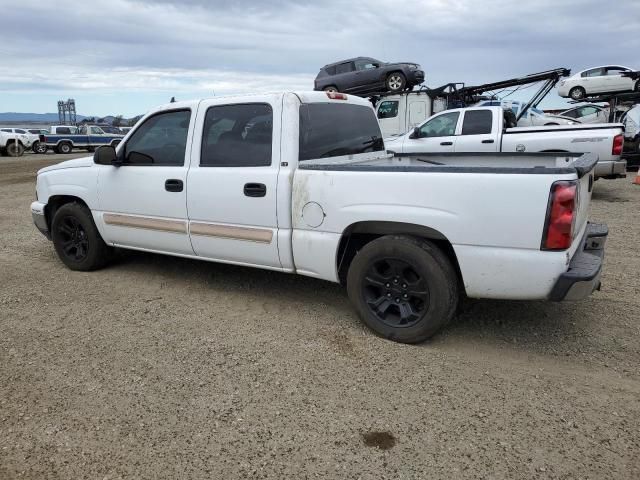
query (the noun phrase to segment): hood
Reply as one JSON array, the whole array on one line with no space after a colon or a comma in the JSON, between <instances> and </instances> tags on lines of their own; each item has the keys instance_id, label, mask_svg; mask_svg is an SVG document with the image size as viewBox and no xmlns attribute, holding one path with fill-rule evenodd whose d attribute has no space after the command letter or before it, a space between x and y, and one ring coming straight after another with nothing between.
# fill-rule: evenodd
<instances>
[{"instance_id":1,"label":"hood","mask_svg":"<svg viewBox=\"0 0 640 480\"><path fill-rule=\"evenodd\" d=\"M89 167L93 165L93 157L84 157L82 158L72 159L40 169L37 174L43 173L48 171L59 170L68 168L72 168Z\"/></svg>"}]
</instances>

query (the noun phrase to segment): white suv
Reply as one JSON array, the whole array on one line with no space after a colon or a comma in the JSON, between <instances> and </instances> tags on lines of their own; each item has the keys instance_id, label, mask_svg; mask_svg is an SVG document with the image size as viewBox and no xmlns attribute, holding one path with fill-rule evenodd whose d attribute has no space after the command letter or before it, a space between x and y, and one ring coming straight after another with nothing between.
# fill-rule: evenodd
<instances>
[{"instance_id":1,"label":"white suv","mask_svg":"<svg viewBox=\"0 0 640 480\"><path fill-rule=\"evenodd\" d=\"M40 142L40 138L39 134L40 133L36 134L29 130L21 128L2 128L0 131L11 134L17 135L20 137L23 144L25 148L30 149L36 153L46 153L46 146Z\"/></svg>"},{"instance_id":2,"label":"white suv","mask_svg":"<svg viewBox=\"0 0 640 480\"><path fill-rule=\"evenodd\" d=\"M623 75L623 73L633 71L629 67L611 65L596 67L581 71L570 77L559 82L558 89L558 94L562 97L567 97L578 101L588 95L604 93L635 91L640 91L640 80L634 80L631 78Z\"/></svg>"}]
</instances>

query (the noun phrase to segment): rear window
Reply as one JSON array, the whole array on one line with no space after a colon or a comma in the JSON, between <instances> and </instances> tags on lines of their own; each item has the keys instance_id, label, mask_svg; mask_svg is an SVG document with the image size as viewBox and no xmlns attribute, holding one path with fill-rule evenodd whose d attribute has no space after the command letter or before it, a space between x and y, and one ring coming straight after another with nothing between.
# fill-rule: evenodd
<instances>
[{"instance_id":1,"label":"rear window","mask_svg":"<svg viewBox=\"0 0 640 480\"><path fill-rule=\"evenodd\" d=\"M465 112L461 135L467 135L490 134L492 125L492 110L473 110Z\"/></svg>"},{"instance_id":2,"label":"rear window","mask_svg":"<svg viewBox=\"0 0 640 480\"><path fill-rule=\"evenodd\" d=\"M71 132L70 128L66 127L60 127L62 128L57 128L56 131L57 134L71 134Z\"/></svg>"},{"instance_id":3,"label":"rear window","mask_svg":"<svg viewBox=\"0 0 640 480\"><path fill-rule=\"evenodd\" d=\"M300 149L299 157L300 161L384 150L384 144L376 117L371 108L365 106L350 104L326 103L301 104L300 111Z\"/></svg>"}]
</instances>

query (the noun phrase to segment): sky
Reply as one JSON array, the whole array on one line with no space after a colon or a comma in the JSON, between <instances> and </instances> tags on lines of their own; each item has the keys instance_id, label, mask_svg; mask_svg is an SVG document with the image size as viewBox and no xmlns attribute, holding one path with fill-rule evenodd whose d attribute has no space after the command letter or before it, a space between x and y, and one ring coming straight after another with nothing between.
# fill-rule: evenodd
<instances>
[{"instance_id":1,"label":"sky","mask_svg":"<svg viewBox=\"0 0 640 480\"><path fill-rule=\"evenodd\" d=\"M0 0L2 23L0 29L0 112L56 112L59 99L75 98L78 114L91 115L121 114L127 117L141 114L173 97L184 99L253 92L313 89L313 80L322 65L355 56L368 56L387 61L407 61L421 64L426 74L426 84L432 88L449 82L482 83L510 78L558 67L570 67L574 73L591 66L618 64L640 69L640 0L406 0L390 3L385 0L318 0L311 2L288 0L209 1L205 0L57 0L53 2ZM554 109L566 104L553 90L540 106ZM525 99L536 89L532 88L512 94L512 99Z\"/></svg>"}]
</instances>

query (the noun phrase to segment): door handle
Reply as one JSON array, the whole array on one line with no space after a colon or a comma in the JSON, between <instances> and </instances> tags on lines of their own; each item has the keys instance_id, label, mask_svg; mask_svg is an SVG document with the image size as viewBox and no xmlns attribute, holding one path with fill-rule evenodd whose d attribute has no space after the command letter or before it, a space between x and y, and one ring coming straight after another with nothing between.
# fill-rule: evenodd
<instances>
[{"instance_id":1,"label":"door handle","mask_svg":"<svg viewBox=\"0 0 640 480\"><path fill-rule=\"evenodd\" d=\"M485 144L490 144L494 143L494 139L485 139L487 140L482 140L482 143Z\"/></svg>"},{"instance_id":2,"label":"door handle","mask_svg":"<svg viewBox=\"0 0 640 480\"><path fill-rule=\"evenodd\" d=\"M250 197L263 197L266 195L267 191L266 185L261 183L248 183L244 185L244 195Z\"/></svg>"},{"instance_id":3,"label":"door handle","mask_svg":"<svg viewBox=\"0 0 640 480\"><path fill-rule=\"evenodd\" d=\"M165 182L165 190L169 192L179 192L183 191L183 181L178 179L167 179Z\"/></svg>"},{"instance_id":4,"label":"door handle","mask_svg":"<svg viewBox=\"0 0 640 480\"><path fill-rule=\"evenodd\" d=\"M443 146L449 146L453 145L453 142L447 141L443 142L441 142L440 145Z\"/></svg>"}]
</instances>

